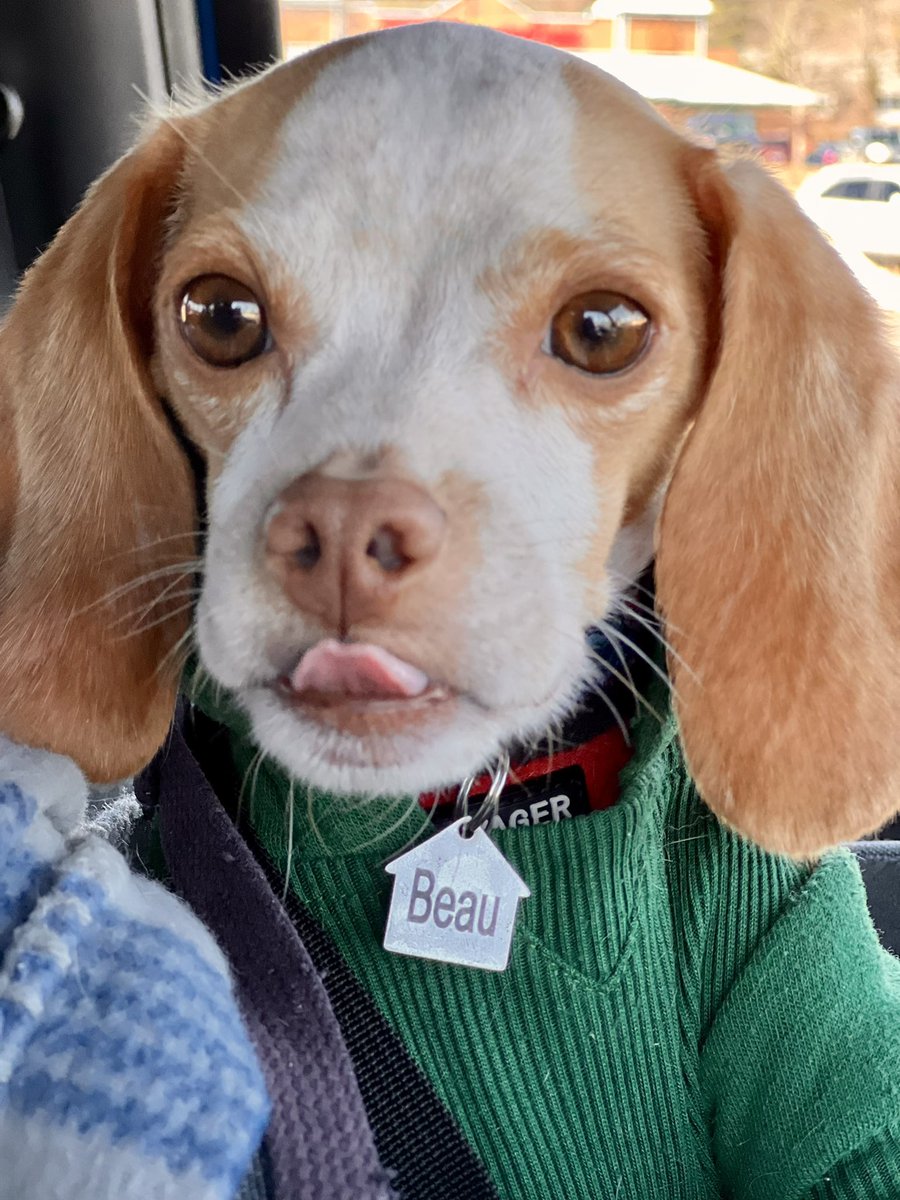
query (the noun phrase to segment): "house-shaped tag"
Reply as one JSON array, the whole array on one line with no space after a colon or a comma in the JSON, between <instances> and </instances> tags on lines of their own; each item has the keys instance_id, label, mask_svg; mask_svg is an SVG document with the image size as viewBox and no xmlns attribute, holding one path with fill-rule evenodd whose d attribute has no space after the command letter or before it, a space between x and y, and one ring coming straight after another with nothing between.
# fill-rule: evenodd
<instances>
[{"instance_id":1,"label":"house-shaped tag","mask_svg":"<svg viewBox=\"0 0 900 1200\"><path fill-rule=\"evenodd\" d=\"M384 942L384 948L399 954L497 971L506 969L519 901L531 894L527 886L482 829L467 837L468 817L462 817L439 833L393 860L385 869L395 877Z\"/></svg>"}]
</instances>

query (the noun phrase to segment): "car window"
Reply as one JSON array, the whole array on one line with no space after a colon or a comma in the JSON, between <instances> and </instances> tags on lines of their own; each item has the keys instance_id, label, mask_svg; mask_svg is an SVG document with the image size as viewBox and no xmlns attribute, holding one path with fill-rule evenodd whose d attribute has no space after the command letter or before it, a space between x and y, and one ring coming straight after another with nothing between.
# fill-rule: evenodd
<instances>
[{"instance_id":1,"label":"car window","mask_svg":"<svg viewBox=\"0 0 900 1200\"><path fill-rule=\"evenodd\" d=\"M866 200L872 198L870 193L871 181L867 180L845 180L833 185L823 193L823 198L837 198L853 200Z\"/></svg>"},{"instance_id":2,"label":"car window","mask_svg":"<svg viewBox=\"0 0 900 1200\"><path fill-rule=\"evenodd\" d=\"M877 201L884 202L888 202L895 196L900 195L900 185L890 181L872 181L870 198Z\"/></svg>"}]
</instances>

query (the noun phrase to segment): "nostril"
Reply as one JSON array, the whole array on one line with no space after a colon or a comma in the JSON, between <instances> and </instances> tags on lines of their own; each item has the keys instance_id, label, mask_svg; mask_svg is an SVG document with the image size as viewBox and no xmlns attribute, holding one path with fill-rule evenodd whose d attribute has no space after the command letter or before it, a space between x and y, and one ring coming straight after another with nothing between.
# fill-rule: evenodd
<instances>
[{"instance_id":1,"label":"nostril","mask_svg":"<svg viewBox=\"0 0 900 1200\"><path fill-rule=\"evenodd\" d=\"M317 531L312 524L306 523L303 533L304 540L302 545L294 551L294 558L298 566L304 570L311 570L317 565L322 556L321 542Z\"/></svg>"},{"instance_id":2,"label":"nostril","mask_svg":"<svg viewBox=\"0 0 900 1200\"><path fill-rule=\"evenodd\" d=\"M387 573L398 573L410 564L411 560L403 551L403 539L400 533L388 525L383 525L378 528L366 547L366 556L375 559L379 566Z\"/></svg>"}]
</instances>

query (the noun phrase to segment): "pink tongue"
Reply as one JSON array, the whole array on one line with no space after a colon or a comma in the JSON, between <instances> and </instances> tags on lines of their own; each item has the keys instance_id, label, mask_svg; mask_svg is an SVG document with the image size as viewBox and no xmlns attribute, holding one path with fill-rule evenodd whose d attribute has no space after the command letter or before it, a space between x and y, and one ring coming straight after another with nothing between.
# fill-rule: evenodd
<instances>
[{"instance_id":1,"label":"pink tongue","mask_svg":"<svg viewBox=\"0 0 900 1200\"><path fill-rule=\"evenodd\" d=\"M385 698L398 697L413 698L426 690L429 680L423 672L378 646L367 644L344 644L331 639L317 644L305 653L290 678L291 689L297 694L309 691L341 697Z\"/></svg>"}]
</instances>

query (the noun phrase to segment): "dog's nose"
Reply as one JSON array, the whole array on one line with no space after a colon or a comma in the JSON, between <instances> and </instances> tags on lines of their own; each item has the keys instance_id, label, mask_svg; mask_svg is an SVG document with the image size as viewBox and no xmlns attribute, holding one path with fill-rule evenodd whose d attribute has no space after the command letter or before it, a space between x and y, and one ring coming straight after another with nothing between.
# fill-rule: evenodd
<instances>
[{"instance_id":1,"label":"dog's nose","mask_svg":"<svg viewBox=\"0 0 900 1200\"><path fill-rule=\"evenodd\" d=\"M273 503L265 530L266 564L293 605L317 618L326 626L343 632L360 620L384 618L400 589L437 558L444 542L446 521L444 512L424 488L408 480L396 478L341 479L313 471L293 481Z\"/></svg>"}]
</instances>

